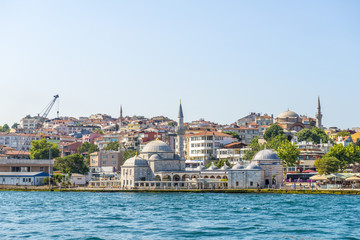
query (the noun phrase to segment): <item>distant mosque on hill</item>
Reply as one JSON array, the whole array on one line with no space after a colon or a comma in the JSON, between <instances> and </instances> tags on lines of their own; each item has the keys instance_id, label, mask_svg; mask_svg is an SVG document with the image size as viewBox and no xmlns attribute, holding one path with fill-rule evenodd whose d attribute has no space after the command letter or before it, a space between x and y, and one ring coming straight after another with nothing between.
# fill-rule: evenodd
<instances>
[{"instance_id":1,"label":"distant mosque on hill","mask_svg":"<svg viewBox=\"0 0 360 240\"><path fill-rule=\"evenodd\" d=\"M321 110L320 99L318 96L317 111L315 117L315 119L304 116L300 116L296 113L292 111L288 110L279 114L277 118L275 118L275 123L284 129L285 134L290 135L295 135L295 134L303 129L310 129L314 126L315 126L322 129L323 128L322 123L322 115Z\"/></svg>"},{"instance_id":2,"label":"distant mosque on hill","mask_svg":"<svg viewBox=\"0 0 360 240\"><path fill-rule=\"evenodd\" d=\"M282 162L272 150L263 150L257 153L251 161L248 161L247 167L238 163L231 168L225 164L222 168L218 168L213 164L208 168L201 166L191 171L185 170L184 146L183 141L185 132L184 117L181 103L180 103L178 115L178 125L176 129L177 140L176 154L167 143L159 140L155 140L147 144L142 150L140 154L125 161L121 168L121 187L128 189L144 188L153 189L159 188L164 189L213 189L224 188L234 189L263 188L269 186L279 187L283 181L283 167ZM289 120L289 115L284 117Z\"/></svg>"}]
</instances>

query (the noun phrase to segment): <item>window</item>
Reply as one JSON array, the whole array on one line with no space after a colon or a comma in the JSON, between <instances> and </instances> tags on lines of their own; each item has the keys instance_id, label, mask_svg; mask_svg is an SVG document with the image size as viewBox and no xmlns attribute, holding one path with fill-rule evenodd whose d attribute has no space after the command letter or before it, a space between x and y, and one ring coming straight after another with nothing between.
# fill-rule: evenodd
<instances>
[{"instance_id":1,"label":"window","mask_svg":"<svg viewBox=\"0 0 360 240\"><path fill-rule=\"evenodd\" d=\"M104 154L103 159L108 159L108 157L109 156L105 155Z\"/></svg>"},{"instance_id":2,"label":"window","mask_svg":"<svg viewBox=\"0 0 360 240\"><path fill-rule=\"evenodd\" d=\"M112 161L112 165L115 165L116 163L116 161Z\"/></svg>"},{"instance_id":3,"label":"window","mask_svg":"<svg viewBox=\"0 0 360 240\"><path fill-rule=\"evenodd\" d=\"M107 161L103 161L103 164L107 164Z\"/></svg>"},{"instance_id":4,"label":"window","mask_svg":"<svg viewBox=\"0 0 360 240\"><path fill-rule=\"evenodd\" d=\"M112 154L111 158L115 158L114 154L113 156Z\"/></svg>"},{"instance_id":5,"label":"window","mask_svg":"<svg viewBox=\"0 0 360 240\"><path fill-rule=\"evenodd\" d=\"M44 171L44 167L40 167L40 170L41 172Z\"/></svg>"},{"instance_id":6,"label":"window","mask_svg":"<svg viewBox=\"0 0 360 240\"><path fill-rule=\"evenodd\" d=\"M239 186L239 182L237 180L236 182L236 186Z\"/></svg>"},{"instance_id":7,"label":"window","mask_svg":"<svg viewBox=\"0 0 360 240\"><path fill-rule=\"evenodd\" d=\"M250 186L253 186L253 182L250 182Z\"/></svg>"}]
</instances>

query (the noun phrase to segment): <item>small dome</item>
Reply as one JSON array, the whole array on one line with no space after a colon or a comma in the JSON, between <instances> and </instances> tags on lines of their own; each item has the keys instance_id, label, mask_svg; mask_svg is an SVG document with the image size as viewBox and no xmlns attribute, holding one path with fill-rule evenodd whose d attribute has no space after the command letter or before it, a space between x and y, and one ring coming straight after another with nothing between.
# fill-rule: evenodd
<instances>
[{"instance_id":1,"label":"small dome","mask_svg":"<svg viewBox=\"0 0 360 240\"><path fill-rule=\"evenodd\" d=\"M279 160L279 159L276 153L275 153L271 150L267 149L259 151L254 157L253 160Z\"/></svg>"},{"instance_id":2,"label":"small dome","mask_svg":"<svg viewBox=\"0 0 360 240\"><path fill-rule=\"evenodd\" d=\"M245 169L248 170L262 170L262 168L258 165L254 163L249 164Z\"/></svg>"},{"instance_id":3,"label":"small dome","mask_svg":"<svg viewBox=\"0 0 360 240\"><path fill-rule=\"evenodd\" d=\"M146 160L141 158L137 156L134 156L134 157L127 159L123 165L123 166L128 167L129 167L142 166L140 167L148 166L148 164Z\"/></svg>"},{"instance_id":4,"label":"small dome","mask_svg":"<svg viewBox=\"0 0 360 240\"><path fill-rule=\"evenodd\" d=\"M158 154L155 154L151 155L152 156L148 159L151 160L161 160L161 156L158 155Z\"/></svg>"},{"instance_id":5,"label":"small dome","mask_svg":"<svg viewBox=\"0 0 360 240\"><path fill-rule=\"evenodd\" d=\"M277 116L279 117L277 118L299 118L299 115L296 113L292 111L288 110L284 112L283 112Z\"/></svg>"},{"instance_id":6,"label":"small dome","mask_svg":"<svg viewBox=\"0 0 360 240\"><path fill-rule=\"evenodd\" d=\"M150 153L165 152L169 153L173 152L170 147L169 145L162 141L158 140L153 140L155 141L152 141L146 145L145 146L142 151L142 153Z\"/></svg>"},{"instance_id":7,"label":"small dome","mask_svg":"<svg viewBox=\"0 0 360 240\"><path fill-rule=\"evenodd\" d=\"M213 164L215 163L213 162L212 162L211 165L207 170L216 170L219 168Z\"/></svg>"},{"instance_id":8,"label":"small dome","mask_svg":"<svg viewBox=\"0 0 360 240\"><path fill-rule=\"evenodd\" d=\"M230 168L225 162L224 165L219 169L223 170L227 170L230 169Z\"/></svg>"},{"instance_id":9,"label":"small dome","mask_svg":"<svg viewBox=\"0 0 360 240\"><path fill-rule=\"evenodd\" d=\"M198 171L206 170L206 169L203 165L199 165L196 169Z\"/></svg>"},{"instance_id":10,"label":"small dome","mask_svg":"<svg viewBox=\"0 0 360 240\"><path fill-rule=\"evenodd\" d=\"M235 164L232 168L234 170L244 169L244 167L239 163Z\"/></svg>"}]
</instances>

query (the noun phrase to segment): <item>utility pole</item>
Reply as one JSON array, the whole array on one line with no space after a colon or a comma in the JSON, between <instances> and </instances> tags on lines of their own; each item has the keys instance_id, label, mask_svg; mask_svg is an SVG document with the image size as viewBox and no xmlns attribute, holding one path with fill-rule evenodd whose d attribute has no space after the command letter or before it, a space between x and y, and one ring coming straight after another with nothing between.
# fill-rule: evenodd
<instances>
[{"instance_id":1,"label":"utility pole","mask_svg":"<svg viewBox=\"0 0 360 240\"><path fill-rule=\"evenodd\" d=\"M49 148L49 190L51 190L51 145Z\"/></svg>"}]
</instances>

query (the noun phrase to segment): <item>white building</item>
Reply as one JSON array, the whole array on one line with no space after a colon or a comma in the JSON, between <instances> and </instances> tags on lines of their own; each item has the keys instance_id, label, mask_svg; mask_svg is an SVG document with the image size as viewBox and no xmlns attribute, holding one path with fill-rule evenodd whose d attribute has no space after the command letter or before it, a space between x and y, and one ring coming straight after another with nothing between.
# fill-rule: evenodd
<instances>
[{"instance_id":1,"label":"white building","mask_svg":"<svg viewBox=\"0 0 360 240\"><path fill-rule=\"evenodd\" d=\"M20 127L23 129L31 129L31 130L35 129L36 125L39 121L37 117L32 117L29 115L25 117L20 120Z\"/></svg>"},{"instance_id":2,"label":"white building","mask_svg":"<svg viewBox=\"0 0 360 240\"><path fill-rule=\"evenodd\" d=\"M221 132L213 131L203 131L198 133L192 134L185 134L186 141L185 141L187 152L187 159L196 160L203 160L205 163L207 160L216 159L216 150L229 143L234 142L234 139L229 135Z\"/></svg>"},{"instance_id":3,"label":"white building","mask_svg":"<svg viewBox=\"0 0 360 240\"><path fill-rule=\"evenodd\" d=\"M40 136L39 135L31 134L11 133L0 133L0 145L5 145L5 146L13 148L17 150L23 150L27 151L30 149L31 145L31 141L36 140L40 140Z\"/></svg>"},{"instance_id":4,"label":"white building","mask_svg":"<svg viewBox=\"0 0 360 240\"><path fill-rule=\"evenodd\" d=\"M35 186L44 185L44 179L48 177L48 173L42 172L0 172L0 185L12 185L31 186Z\"/></svg>"}]
</instances>

